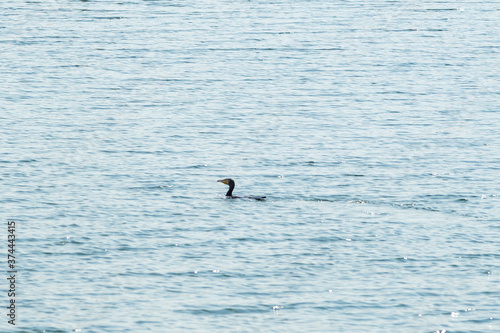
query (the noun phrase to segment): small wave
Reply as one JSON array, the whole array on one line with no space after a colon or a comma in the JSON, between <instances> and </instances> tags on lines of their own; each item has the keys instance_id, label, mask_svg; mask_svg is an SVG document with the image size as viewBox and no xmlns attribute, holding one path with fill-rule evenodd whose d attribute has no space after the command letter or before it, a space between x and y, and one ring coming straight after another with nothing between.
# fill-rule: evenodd
<instances>
[{"instance_id":1,"label":"small wave","mask_svg":"<svg viewBox=\"0 0 500 333\"><path fill-rule=\"evenodd\" d=\"M260 306L232 306L221 308L215 308L217 307L210 308L192 309L180 310L175 311L177 312L184 313L188 313L196 315L230 315L234 314L257 313L264 313L268 312L274 308L262 305Z\"/></svg>"},{"instance_id":2,"label":"small wave","mask_svg":"<svg viewBox=\"0 0 500 333\"><path fill-rule=\"evenodd\" d=\"M128 189L133 190L161 190L171 188L174 186L172 185L152 185L150 186L136 186L128 187Z\"/></svg>"}]
</instances>

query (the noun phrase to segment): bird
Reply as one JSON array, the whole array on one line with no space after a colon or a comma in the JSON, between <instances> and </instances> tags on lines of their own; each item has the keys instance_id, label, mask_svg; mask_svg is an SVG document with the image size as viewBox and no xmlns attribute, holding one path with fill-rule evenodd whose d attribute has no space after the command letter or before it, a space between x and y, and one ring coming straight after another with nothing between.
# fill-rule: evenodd
<instances>
[{"instance_id":1,"label":"bird","mask_svg":"<svg viewBox=\"0 0 500 333\"><path fill-rule=\"evenodd\" d=\"M235 184L234 180L229 178L225 178L227 179L217 180L217 182L220 182L229 186L229 189L226 194L226 198L231 199L250 199L262 201L266 199L265 195L261 197L251 196L247 196L243 197L235 196L232 195L233 189L234 191Z\"/></svg>"}]
</instances>

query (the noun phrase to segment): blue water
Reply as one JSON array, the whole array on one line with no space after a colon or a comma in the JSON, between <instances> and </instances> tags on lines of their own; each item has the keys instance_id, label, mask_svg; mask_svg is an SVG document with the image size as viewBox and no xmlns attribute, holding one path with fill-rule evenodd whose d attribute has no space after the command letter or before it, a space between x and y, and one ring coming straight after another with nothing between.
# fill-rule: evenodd
<instances>
[{"instance_id":1,"label":"blue water","mask_svg":"<svg viewBox=\"0 0 500 333\"><path fill-rule=\"evenodd\" d=\"M7 273L3 273L1 331L28 332L500 332L500 107L500 4L494 1L266 1L138 1L14 1L1 2L0 31L0 192L3 250L7 254L6 232L8 219L17 221L17 327L7 324ZM227 187L216 180L230 177L236 180L235 195L267 195L266 202L224 199Z\"/></svg>"}]
</instances>

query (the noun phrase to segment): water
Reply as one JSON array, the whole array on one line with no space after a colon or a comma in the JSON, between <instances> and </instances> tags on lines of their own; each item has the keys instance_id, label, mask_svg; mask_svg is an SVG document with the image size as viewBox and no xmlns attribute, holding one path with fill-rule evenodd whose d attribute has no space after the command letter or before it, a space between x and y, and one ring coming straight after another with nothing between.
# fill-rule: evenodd
<instances>
[{"instance_id":1,"label":"water","mask_svg":"<svg viewBox=\"0 0 500 333\"><path fill-rule=\"evenodd\" d=\"M498 2L300 1L17 1L1 3L0 34L1 63L0 110L2 234L6 235L7 219L17 220L17 324L14 330L3 313L2 331L37 332L437 332L498 332L500 328L500 243L499 210L500 116L498 109L500 82ZM267 202L224 200L227 187L215 180L230 177L236 180L235 195L266 195ZM2 307L7 306L7 281L2 284Z\"/></svg>"}]
</instances>

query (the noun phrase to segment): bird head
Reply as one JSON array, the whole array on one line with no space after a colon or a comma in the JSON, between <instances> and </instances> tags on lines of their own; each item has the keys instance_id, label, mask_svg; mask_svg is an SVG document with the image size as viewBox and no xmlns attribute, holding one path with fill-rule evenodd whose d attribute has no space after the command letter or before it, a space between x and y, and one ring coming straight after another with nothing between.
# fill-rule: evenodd
<instances>
[{"instance_id":1,"label":"bird head","mask_svg":"<svg viewBox=\"0 0 500 333\"><path fill-rule=\"evenodd\" d=\"M234 182L232 179L228 178L225 179L219 180L216 181L219 182L220 182L227 185L230 185L231 182L235 183Z\"/></svg>"}]
</instances>

